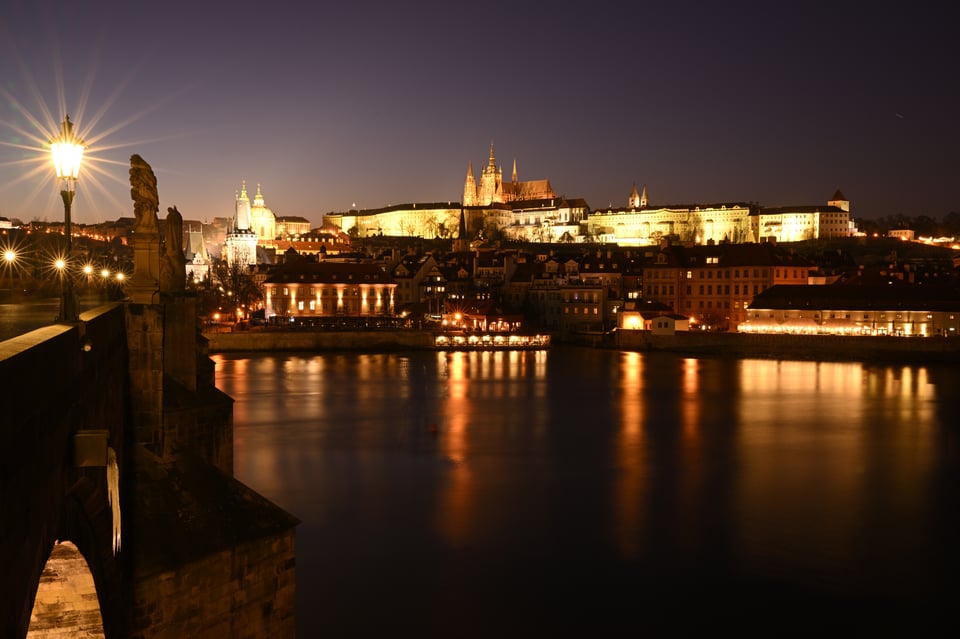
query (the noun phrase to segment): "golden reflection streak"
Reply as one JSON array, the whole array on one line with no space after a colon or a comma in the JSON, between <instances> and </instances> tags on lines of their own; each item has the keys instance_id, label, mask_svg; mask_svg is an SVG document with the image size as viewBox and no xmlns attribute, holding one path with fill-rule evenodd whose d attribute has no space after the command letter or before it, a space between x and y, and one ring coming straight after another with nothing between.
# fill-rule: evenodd
<instances>
[{"instance_id":1,"label":"golden reflection streak","mask_svg":"<svg viewBox=\"0 0 960 639\"><path fill-rule=\"evenodd\" d=\"M698 496L702 494L705 472L704 447L701 442L701 412L704 401L704 381L702 377L706 368L701 366L700 360L693 358L684 358L682 363L681 378L682 388L680 414L680 444L676 454L682 459L680 466L683 470L677 485L678 513L682 513L684 519L695 517L701 505L698 501ZM680 543L693 551L697 548L700 531L690 526L676 526L676 534Z\"/></svg>"},{"instance_id":2,"label":"golden reflection streak","mask_svg":"<svg viewBox=\"0 0 960 639\"><path fill-rule=\"evenodd\" d=\"M803 544L852 574L860 568L851 564L845 550L856 546L864 535L870 535L869 524L853 506L860 501L860 495L881 490L884 503L909 517L918 506L909 498L919 490L900 481L888 486L877 485L878 478L891 477L917 478L917 467L930 466L929 432L918 432L913 424L930 424L936 422L928 413L934 410L935 391L925 368L874 366L853 363L781 362L761 360L744 360L741 381L743 395L737 455L741 469L739 476L739 521L744 522L740 539L744 547L769 549L763 558L767 570L779 574L802 573L806 567L798 564L789 548ZM903 445L890 448L888 454L879 456L875 449L875 433L897 423ZM829 414L829 429L819 418ZM754 397L772 398L760 404ZM883 472L877 469L879 459Z\"/></svg>"},{"instance_id":3,"label":"golden reflection streak","mask_svg":"<svg viewBox=\"0 0 960 639\"><path fill-rule=\"evenodd\" d=\"M470 382L468 357L476 353L456 352L445 353L441 352L437 354L439 370L443 370L445 358L447 375L446 396L440 411L442 419L439 425L440 449L449 465L440 506L437 515L439 519L437 528L451 545L460 546L466 543L471 529L471 517L474 495L471 473L467 460L467 434L470 417L470 404L468 393Z\"/></svg>"},{"instance_id":4,"label":"golden reflection streak","mask_svg":"<svg viewBox=\"0 0 960 639\"><path fill-rule=\"evenodd\" d=\"M692 358L684 358L683 363L682 384L683 388L682 435L687 449L696 443L699 436L698 430L699 426L700 411L702 400L699 396L700 389L699 368L699 360Z\"/></svg>"},{"instance_id":5,"label":"golden reflection streak","mask_svg":"<svg viewBox=\"0 0 960 639\"><path fill-rule=\"evenodd\" d=\"M645 544L643 539L645 532L643 513L643 504L647 486L646 452L644 446L644 414L642 377L644 360L641 354L634 352L623 352L620 357L619 386L620 433L617 439L618 473L615 498L616 507L613 514L615 520L616 542L622 556L626 558L637 558Z\"/></svg>"}]
</instances>

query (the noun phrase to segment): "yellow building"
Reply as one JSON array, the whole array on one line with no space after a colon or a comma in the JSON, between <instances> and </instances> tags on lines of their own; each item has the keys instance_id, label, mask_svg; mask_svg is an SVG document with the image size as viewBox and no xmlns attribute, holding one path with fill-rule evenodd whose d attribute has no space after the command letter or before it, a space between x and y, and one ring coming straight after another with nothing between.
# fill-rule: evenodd
<instances>
[{"instance_id":1,"label":"yellow building","mask_svg":"<svg viewBox=\"0 0 960 639\"><path fill-rule=\"evenodd\" d=\"M721 243L774 242L793 242L814 239L853 236L856 230L849 216L849 202L839 190L826 205L812 205L758 208L755 204L742 202L690 205L670 205L652 206L648 204L646 186L639 195L635 185L625 208L607 208L591 212L587 219L587 234L597 241L617 244L623 246L642 246L659 244L662 239L675 238L682 243L704 245Z\"/></svg>"}]
</instances>

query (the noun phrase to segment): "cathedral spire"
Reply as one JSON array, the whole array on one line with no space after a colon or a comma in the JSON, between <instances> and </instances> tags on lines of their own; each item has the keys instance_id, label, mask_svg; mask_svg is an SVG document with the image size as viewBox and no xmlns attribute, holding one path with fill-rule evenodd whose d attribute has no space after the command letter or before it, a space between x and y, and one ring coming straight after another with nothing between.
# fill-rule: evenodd
<instances>
[{"instance_id":1,"label":"cathedral spire","mask_svg":"<svg viewBox=\"0 0 960 639\"><path fill-rule=\"evenodd\" d=\"M517 162L515 157L513 161L512 177L512 181L515 185L518 181L517 172Z\"/></svg>"},{"instance_id":2,"label":"cathedral spire","mask_svg":"<svg viewBox=\"0 0 960 639\"><path fill-rule=\"evenodd\" d=\"M496 165L494 150L494 144L492 140L491 143L488 164L489 169L494 169Z\"/></svg>"},{"instance_id":3,"label":"cathedral spire","mask_svg":"<svg viewBox=\"0 0 960 639\"><path fill-rule=\"evenodd\" d=\"M468 170L465 180L463 196L463 206L473 206L477 204L478 196L477 186L475 180L472 167L472 160L468 164Z\"/></svg>"}]
</instances>

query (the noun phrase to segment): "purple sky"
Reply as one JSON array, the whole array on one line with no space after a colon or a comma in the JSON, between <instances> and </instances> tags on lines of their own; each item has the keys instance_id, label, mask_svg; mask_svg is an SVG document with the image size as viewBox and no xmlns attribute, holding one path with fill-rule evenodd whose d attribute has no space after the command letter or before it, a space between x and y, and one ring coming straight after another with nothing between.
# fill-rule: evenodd
<instances>
[{"instance_id":1,"label":"purple sky","mask_svg":"<svg viewBox=\"0 0 960 639\"><path fill-rule=\"evenodd\" d=\"M244 179L252 191L261 182L266 202L278 215L300 215L319 225L325 212L412 202L460 200L468 161L478 177L492 142L507 177L516 158L520 180L548 178L558 195L584 198L591 207L625 206L633 184L646 184L652 204L758 201L761 205L824 204L839 187L851 202L852 215L871 218L899 213L939 217L960 209L958 42L947 4L900 3L887 8L842 9L842 3L716 2L348 2L151 2L7 0L0 22L0 215L25 219L63 219L50 162L39 144L54 131L38 132L30 116L50 130L67 111L91 144L78 189L73 219L87 224L133 215L127 175L130 154L139 153L157 172L162 213L175 204L188 220L232 215L234 195Z\"/></svg>"}]
</instances>

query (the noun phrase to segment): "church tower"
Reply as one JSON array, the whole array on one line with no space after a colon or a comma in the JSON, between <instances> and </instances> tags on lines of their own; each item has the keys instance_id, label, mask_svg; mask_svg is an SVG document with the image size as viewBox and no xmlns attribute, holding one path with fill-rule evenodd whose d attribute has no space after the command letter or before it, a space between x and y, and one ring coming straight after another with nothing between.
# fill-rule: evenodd
<instances>
[{"instance_id":1,"label":"church tower","mask_svg":"<svg viewBox=\"0 0 960 639\"><path fill-rule=\"evenodd\" d=\"M640 208L644 208L647 207L648 203L647 190L644 184L640 197L639 204Z\"/></svg>"},{"instance_id":2,"label":"church tower","mask_svg":"<svg viewBox=\"0 0 960 639\"><path fill-rule=\"evenodd\" d=\"M256 255L257 237L254 232L250 230L250 201L246 191L245 181L243 181L241 191L235 202L235 214L232 230L226 234L225 249L227 262L231 265L237 264L244 266L257 264Z\"/></svg>"},{"instance_id":3,"label":"church tower","mask_svg":"<svg viewBox=\"0 0 960 639\"><path fill-rule=\"evenodd\" d=\"M478 196L477 187L474 176L472 166L472 161L470 161L468 165L468 169L465 181L463 197L463 206L476 206L478 203Z\"/></svg>"},{"instance_id":4,"label":"church tower","mask_svg":"<svg viewBox=\"0 0 960 639\"><path fill-rule=\"evenodd\" d=\"M634 182L631 194L630 194L628 201L628 207L632 209L636 209L640 207L640 196Z\"/></svg>"},{"instance_id":5,"label":"church tower","mask_svg":"<svg viewBox=\"0 0 960 639\"><path fill-rule=\"evenodd\" d=\"M248 230L250 227L250 214L251 204L246 189L245 181L243 181L240 194L236 200L234 227L235 230Z\"/></svg>"},{"instance_id":6,"label":"church tower","mask_svg":"<svg viewBox=\"0 0 960 639\"><path fill-rule=\"evenodd\" d=\"M494 151L494 146L491 142L490 153L487 166L482 170L480 183L478 191L479 204L485 206L494 203L502 203L502 169L497 166Z\"/></svg>"}]
</instances>

